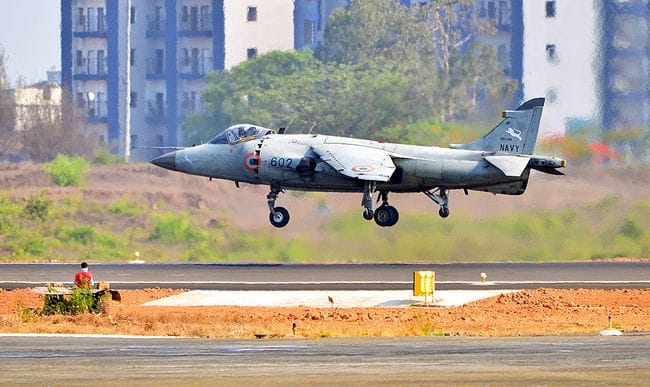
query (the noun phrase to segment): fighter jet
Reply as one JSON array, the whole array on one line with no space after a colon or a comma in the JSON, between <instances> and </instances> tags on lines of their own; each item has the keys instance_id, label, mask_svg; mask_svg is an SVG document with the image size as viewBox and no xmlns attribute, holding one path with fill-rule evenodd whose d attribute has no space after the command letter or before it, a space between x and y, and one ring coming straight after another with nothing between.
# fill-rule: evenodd
<instances>
[{"instance_id":1,"label":"fighter jet","mask_svg":"<svg viewBox=\"0 0 650 387\"><path fill-rule=\"evenodd\" d=\"M362 194L363 219L375 221L381 227L395 226L399 218L398 210L389 203L389 193L421 192L439 206L439 215L443 218L449 216L449 194L451 190L463 190L467 195L469 190L484 191L496 194L519 195L525 193L531 169L555 175L564 175L558 169L566 166L566 161L557 157L533 155L545 98L536 98L526 102L513 111L507 110L502 113L503 121L481 138L468 144L453 144L446 148L400 144L316 134L285 134L283 129L276 131L256 125L242 124L229 127L206 143L169 152L150 161L154 164L170 170L212 178L231 180L239 187L239 183L268 185L270 189L267 199L270 224L279 228L288 225L290 217L288 210L283 207L276 207L277 196L285 190L344 192L356 192ZM373 197L376 193L379 206L374 208Z\"/></svg>"}]
</instances>

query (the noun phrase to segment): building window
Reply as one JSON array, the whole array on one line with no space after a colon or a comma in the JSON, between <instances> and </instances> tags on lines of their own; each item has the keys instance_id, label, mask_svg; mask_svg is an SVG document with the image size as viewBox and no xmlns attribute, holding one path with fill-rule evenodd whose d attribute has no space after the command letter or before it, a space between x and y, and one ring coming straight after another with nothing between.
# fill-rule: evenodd
<instances>
[{"instance_id":1,"label":"building window","mask_svg":"<svg viewBox=\"0 0 650 387\"><path fill-rule=\"evenodd\" d=\"M546 47L546 55L547 61L554 64L558 62L557 50L555 44L547 44Z\"/></svg>"},{"instance_id":2,"label":"building window","mask_svg":"<svg viewBox=\"0 0 650 387\"><path fill-rule=\"evenodd\" d=\"M133 24L135 23L136 17L136 11L135 7L132 6L130 9L130 23Z\"/></svg>"},{"instance_id":3,"label":"building window","mask_svg":"<svg viewBox=\"0 0 650 387\"><path fill-rule=\"evenodd\" d=\"M313 44L314 38L314 22L310 20L305 20L304 23L304 44L305 46L309 46Z\"/></svg>"},{"instance_id":4,"label":"building window","mask_svg":"<svg viewBox=\"0 0 650 387\"><path fill-rule=\"evenodd\" d=\"M247 9L247 21L252 22L257 21L257 7L255 6L249 6Z\"/></svg>"},{"instance_id":5,"label":"building window","mask_svg":"<svg viewBox=\"0 0 650 387\"><path fill-rule=\"evenodd\" d=\"M81 50L77 50L76 53L76 66L79 67L83 67L84 63L84 61L83 54Z\"/></svg>"},{"instance_id":6,"label":"building window","mask_svg":"<svg viewBox=\"0 0 650 387\"><path fill-rule=\"evenodd\" d=\"M547 18L551 18L556 16L556 5L555 0L547 0L546 3L546 16Z\"/></svg>"},{"instance_id":7,"label":"building window","mask_svg":"<svg viewBox=\"0 0 650 387\"><path fill-rule=\"evenodd\" d=\"M137 106L137 93L135 92L131 92L130 95L130 107L132 108L136 108Z\"/></svg>"},{"instance_id":8,"label":"building window","mask_svg":"<svg viewBox=\"0 0 650 387\"><path fill-rule=\"evenodd\" d=\"M487 4L487 15L489 19L495 19L496 17L496 5L495 1L488 1Z\"/></svg>"},{"instance_id":9,"label":"building window","mask_svg":"<svg viewBox=\"0 0 650 387\"><path fill-rule=\"evenodd\" d=\"M248 48L247 51L247 59L251 59L256 57L257 55L257 48Z\"/></svg>"},{"instance_id":10,"label":"building window","mask_svg":"<svg viewBox=\"0 0 650 387\"><path fill-rule=\"evenodd\" d=\"M134 66L135 64L135 49L131 49L130 52L130 56L129 60L130 62L130 66Z\"/></svg>"},{"instance_id":11,"label":"building window","mask_svg":"<svg viewBox=\"0 0 650 387\"><path fill-rule=\"evenodd\" d=\"M498 25L502 26L509 25L510 23L510 18L508 6L508 2L501 0L500 2L499 0L498 19Z\"/></svg>"},{"instance_id":12,"label":"building window","mask_svg":"<svg viewBox=\"0 0 650 387\"><path fill-rule=\"evenodd\" d=\"M77 97L76 99L77 103L77 107L82 108L85 104L84 92L77 92Z\"/></svg>"}]
</instances>

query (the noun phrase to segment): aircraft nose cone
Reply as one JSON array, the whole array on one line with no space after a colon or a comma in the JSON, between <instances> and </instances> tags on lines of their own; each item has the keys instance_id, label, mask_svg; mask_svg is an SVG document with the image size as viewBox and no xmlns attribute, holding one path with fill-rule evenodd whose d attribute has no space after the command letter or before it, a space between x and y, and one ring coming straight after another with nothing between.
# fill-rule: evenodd
<instances>
[{"instance_id":1,"label":"aircraft nose cone","mask_svg":"<svg viewBox=\"0 0 650 387\"><path fill-rule=\"evenodd\" d=\"M150 161L153 164L160 167L176 171L177 170L176 165L176 150L162 155Z\"/></svg>"}]
</instances>

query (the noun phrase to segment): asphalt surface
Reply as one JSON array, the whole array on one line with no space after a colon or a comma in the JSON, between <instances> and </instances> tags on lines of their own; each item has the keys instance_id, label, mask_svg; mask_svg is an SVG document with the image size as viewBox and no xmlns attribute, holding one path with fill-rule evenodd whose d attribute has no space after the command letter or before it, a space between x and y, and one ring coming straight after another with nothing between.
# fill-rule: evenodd
<instances>
[{"instance_id":1,"label":"asphalt surface","mask_svg":"<svg viewBox=\"0 0 650 387\"><path fill-rule=\"evenodd\" d=\"M109 281L113 289L133 289L154 287L171 288L225 290L398 290L411 289L413 271L432 270L436 272L436 290L502 289L567 288L650 288L650 262L586 262L582 263L486 263L422 264L90 264L96 281ZM71 283L79 264L0 264L0 288L8 289L41 286L46 282L56 282ZM480 283L480 275L483 271L489 277L486 283Z\"/></svg>"},{"instance_id":2,"label":"asphalt surface","mask_svg":"<svg viewBox=\"0 0 650 387\"><path fill-rule=\"evenodd\" d=\"M246 383L271 385L282 384L353 384L362 383L400 385L415 384L474 383L545 384L646 384L650 378L650 336L521 338L466 338L446 337L334 339L309 340L295 339L268 340L237 340L44 336L20 337L0 336L0 384L97 385L133 384L144 385L237 384Z\"/></svg>"}]
</instances>

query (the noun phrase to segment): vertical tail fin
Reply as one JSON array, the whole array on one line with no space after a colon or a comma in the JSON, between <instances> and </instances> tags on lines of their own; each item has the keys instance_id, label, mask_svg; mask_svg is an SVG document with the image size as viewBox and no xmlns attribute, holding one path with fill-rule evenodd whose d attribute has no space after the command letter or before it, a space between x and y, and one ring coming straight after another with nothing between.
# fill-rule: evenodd
<instances>
[{"instance_id":1,"label":"vertical tail fin","mask_svg":"<svg viewBox=\"0 0 650 387\"><path fill-rule=\"evenodd\" d=\"M473 142L466 144L453 144L449 147L456 149L481 150L495 152L501 152L515 154L524 154L529 155L533 153L537 137L540 120L545 100L544 98L535 98L524 103L515 110L503 112L503 120L493 129L481 138Z\"/></svg>"}]
</instances>

